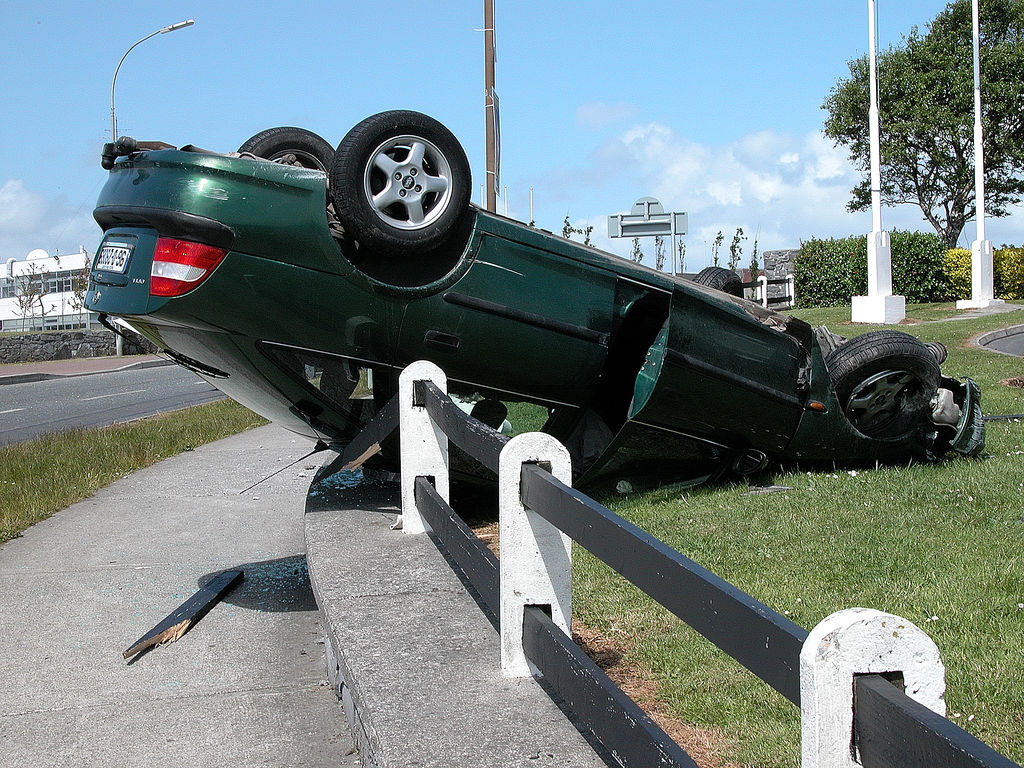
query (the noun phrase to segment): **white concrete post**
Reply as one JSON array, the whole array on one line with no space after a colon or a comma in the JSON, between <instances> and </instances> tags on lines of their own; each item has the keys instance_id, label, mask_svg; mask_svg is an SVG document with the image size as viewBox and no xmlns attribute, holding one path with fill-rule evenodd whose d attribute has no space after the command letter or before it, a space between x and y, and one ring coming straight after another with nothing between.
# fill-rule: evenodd
<instances>
[{"instance_id":1,"label":"white concrete post","mask_svg":"<svg viewBox=\"0 0 1024 768\"><path fill-rule=\"evenodd\" d=\"M945 671L934 642L914 624L897 616L869 609L853 608L832 614L814 628L803 645L800 657L802 736L802 768L853 768L858 765L853 746L853 695L855 675L867 673L902 673L907 695L940 715L945 715Z\"/></svg>"},{"instance_id":2,"label":"white concrete post","mask_svg":"<svg viewBox=\"0 0 1024 768\"><path fill-rule=\"evenodd\" d=\"M568 485L572 480L571 460L567 449L551 436L541 433L527 433L513 438L502 449L499 459L498 485L499 490L500 578L501 670L506 677L524 677L539 673L527 662L522 645L524 610L526 606L548 606L555 625L571 636L571 539L521 503L521 471L523 463L545 463L554 477Z\"/></svg>"},{"instance_id":3,"label":"white concrete post","mask_svg":"<svg viewBox=\"0 0 1024 768\"><path fill-rule=\"evenodd\" d=\"M421 380L430 380L443 391L447 392L447 381L444 372L434 364L426 361L419 361L411 364L400 373L399 384L401 487L402 513L401 526L406 534L424 533L428 528L419 512L415 502L414 488L415 478L422 476L433 477L436 490L445 501L449 501L448 438L441 429L432 422L424 407L414 405L414 382Z\"/></svg>"},{"instance_id":4,"label":"white concrete post","mask_svg":"<svg viewBox=\"0 0 1024 768\"><path fill-rule=\"evenodd\" d=\"M760 300L763 307L768 309L768 280L767 276L762 274L757 277L758 289L760 292Z\"/></svg>"},{"instance_id":5,"label":"white concrete post","mask_svg":"<svg viewBox=\"0 0 1024 768\"><path fill-rule=\"evenodd\" d=\"M795 274L789 273L786 275L788 296L790 297L790 306L795 307L796 303L795 278Z\"/></svg>"}]
</instances>

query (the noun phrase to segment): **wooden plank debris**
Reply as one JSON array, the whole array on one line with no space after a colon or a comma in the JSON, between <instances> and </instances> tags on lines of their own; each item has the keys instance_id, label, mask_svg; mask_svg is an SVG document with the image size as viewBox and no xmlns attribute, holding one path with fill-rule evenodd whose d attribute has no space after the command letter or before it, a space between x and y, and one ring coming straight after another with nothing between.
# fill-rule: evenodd
<instances>
[{"instance_id":1,"label":"wooden plank debris","mask_svg":"<svg viewBox=\"0 0 1024 768\"><path fill-rule=\"evenodd\" d=\"M127 659L148 648L158 645L177 641L196 623L237 583L243 578L243 570L227 570L216 576L156 626L123 652L123 657Z\"/></svg>"}]
</instances>

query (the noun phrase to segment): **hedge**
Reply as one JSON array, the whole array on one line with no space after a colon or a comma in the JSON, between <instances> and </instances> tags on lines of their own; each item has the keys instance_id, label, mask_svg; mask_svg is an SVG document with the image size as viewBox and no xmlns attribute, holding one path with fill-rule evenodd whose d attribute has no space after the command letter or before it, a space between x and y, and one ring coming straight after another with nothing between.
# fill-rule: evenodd
<instances>
[{"instance_id":1,"label":"hedge","mask_svg":"<svg viewBox=\"0 0 1024 768\"><path fill-rule=\"evenodd\" d=\"M1013 301L1024 301L1024 248L1004 247L993 251L993 286L995 298ZM943 260L948 286L949 299L970 299L972 294L972 252L966 249L954 249L946 252Z\"/></svg>"},{"instance_id":2,"label":"hedge","mask_svg":"<svg viewBox=\"0 0 1024 768\"><path fill-rule=\"evenodd\" d=\"M796 285L797 307L822 307L848 305L853 295L867 295L867 236L854 236L841 239L811 240L802 244L795 261L794 270ZM904 296L909 303L922 303L949 300L949 283L944 270L945 249L937 235L933 233L893 231L891 237L893 293Z\"/></svg>"}]
</instances>

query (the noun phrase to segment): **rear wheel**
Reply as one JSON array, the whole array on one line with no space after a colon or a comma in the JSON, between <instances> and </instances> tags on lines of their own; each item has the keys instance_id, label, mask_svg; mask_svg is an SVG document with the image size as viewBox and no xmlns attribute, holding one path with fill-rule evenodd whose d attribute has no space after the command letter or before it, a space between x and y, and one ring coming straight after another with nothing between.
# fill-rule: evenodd
<instances>
[{"instance_id":1,"label":"rear wheel","mask_svg":"<svg viewBox=\"0 0 1024 768\"><path fill-rule=\"evenodd\" d=\"M693 279L694 283L715 289L737 297L743 298L742 279L733 271L725 268L710 266L700 271Z\"/></svg>"},{"instance_id":2,"label":"rear wheel","mask_svg":"<svg viewBox=\"0 0 1024 768\"><path fill-rule=\"evenodd\" d=\"M409 249L428 250L441 245L452 232L467 209L470 197L470 173L468 159L455 136L438 121L420 113L409 111L389 111L369 117L354 127L339 144L330 173L331 193L337 214L347 233L363 248L386 254L400 253Z\"/></svg>"},{"instance_id":3,"label":"rear wheel","mask_svg":"<svg viewBox=\"0 0 1024 768\"><path fill-rule=\"evenodd\" d=\"M846 342L828 354L825 361L845 415L856 430L869 437L884 439L901 439L910 436L924 425L929 425L930 404L940 382L939 365L934 354L919 340L905 333L894 331L878 331L864 334Z\"/></svg>"},{"instance_id":4,"label":"rear wheel","mask_svg":"<svg viewBox=\"0 0 1024 768\"><path fill-rule=\"evenodd\" d=\"M249 139L239 148L239 153L247 153L266 160L283 164L295 165L328 173L334 157L334 148L323 138L308 130L292 127L277 127L262 131Z\"/></svg>"}]
</instances>

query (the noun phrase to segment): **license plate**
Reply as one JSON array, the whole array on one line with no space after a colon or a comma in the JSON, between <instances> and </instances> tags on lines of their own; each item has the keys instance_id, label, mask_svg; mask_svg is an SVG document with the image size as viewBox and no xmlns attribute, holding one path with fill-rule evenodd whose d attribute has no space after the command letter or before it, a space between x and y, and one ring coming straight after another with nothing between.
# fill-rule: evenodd
<instances>
[{"instance_id":1,"label":"license plate","mask_svg":"<svg viewBox=\"0 0 1024 768\"><path fill-rule=\"evenodd\" d=\"M133 251L134 246L132 244L111 242L103 245L101 248L94 269L111 272L124 273L129 259Z\"/></svg>"}]
</instances>

